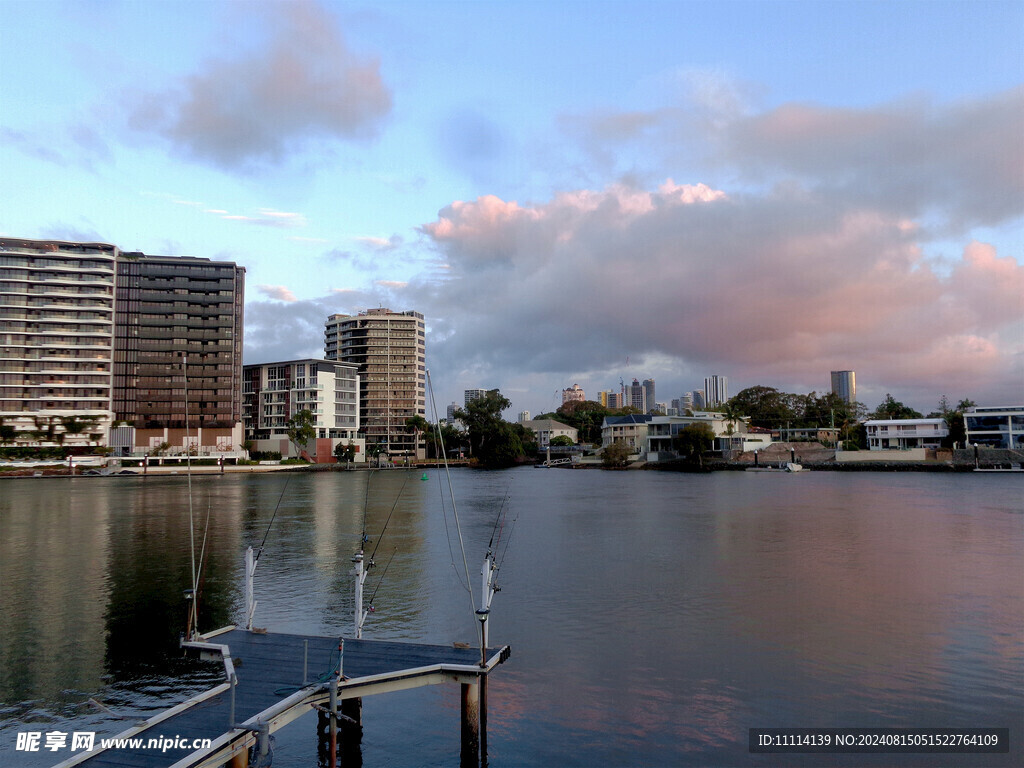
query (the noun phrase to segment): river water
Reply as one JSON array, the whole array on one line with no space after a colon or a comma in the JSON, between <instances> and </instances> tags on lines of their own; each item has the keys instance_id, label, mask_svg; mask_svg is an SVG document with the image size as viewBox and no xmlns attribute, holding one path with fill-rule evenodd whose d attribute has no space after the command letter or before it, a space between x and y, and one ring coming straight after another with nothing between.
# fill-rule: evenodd
<instances>
[{"instance_id":1,"label":"river water","mask_svg":"<svg viewBox=\"0 0 1024 768\"><path fill-rule=\"evenodd\" d=\"M480 562L505 504L499 554L504 553L491 617L491 643L512 645L512 658L493 673L488 687L491 766L706 766L817 765L1008 766L1024 763L1024 477L1009 475L897 473L703 474L523 469L496 472L451 472L474 592L479 589ZM183 476L5 479L0 486L0 766L49 766L72 754L15 750L19 731L90 731L111 735L219 681L219 668L181 659L175 648L186 615L182 594L190 580L188 479ZM434 643L473 642L476 630L448 494L440 473L392 472L197 475L191 481L198 550L207 529L200 626L205 630L242 620L242 556L246 545L259 546L280 501L256 575L256 625L276 631L351 636L352 586L348 573L364 522L378 563L367 583L375 600L363 636ZM748 753L749 727L1009 727L1010 753L982 755L769 755ZM369 766L449 766L458 763L459 687L437 686L364 699L363 761ZM273 765L294 768L316 763L315 719L309 715L276 734Z\"/></svg>"}]
</instances>

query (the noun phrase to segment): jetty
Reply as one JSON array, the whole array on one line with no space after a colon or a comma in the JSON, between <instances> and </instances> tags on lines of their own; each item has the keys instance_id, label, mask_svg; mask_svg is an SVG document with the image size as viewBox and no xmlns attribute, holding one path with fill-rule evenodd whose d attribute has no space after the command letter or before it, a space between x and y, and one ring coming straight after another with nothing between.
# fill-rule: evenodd
<instances>
[{"instance_id":1,"label":"jetty","mask_svg":"<svg viewBox=\"0 0 1024 768\"><path fill-rule=\"evenodd\" d=\"M489 647L488 621L498 565L489 549L481 570L480 607L475 611L480 643L478 648L362 639L362 627L368 613L362 601L368 567L361 549L352 557L355 592L354 638L278 633L252 627L255 610L254 577L259 557L250 546L245 553L246 628L231 626L203 634L192 630L197 614L193 590L185 593L190 605L190 624L180 643L184 652L224 664L224 682L107 740L106 748L79 753L55 767L87 766L94 768L266 768L273 765L271 734L304 715L317 711L319 764L331 768L339 765L339 750L349 764L361 765L362 701L363 697L445 683L461 686L460 768L487 765L487 675L510 657L510 646Z\"/></svg>"},{"instance_id":2,"label":"jetty","mask_svg":"<svg viewBox=\"0 0 1024 768\"><path fill-rule=\"evenodd\" d=\"M59 768L78 766L121 768L204 768L272 765L271 734L303 715L317 711L320 722L321 753L330 751L332 742L348 751L358 750L361 726L360 701L363 697L442 683L455 683L461 686L460 765L480 765L480 756L486 753L486 700L484 694L486 675L510 656L509 646L485 650L389 641L286 634L229 627L184 641L181 646L205 659L223 662L226 682L115 736L120 745L103 750L83 753L59 764ZM323 764L333 765L329 754Z\"/></svg>"}]
</instances>

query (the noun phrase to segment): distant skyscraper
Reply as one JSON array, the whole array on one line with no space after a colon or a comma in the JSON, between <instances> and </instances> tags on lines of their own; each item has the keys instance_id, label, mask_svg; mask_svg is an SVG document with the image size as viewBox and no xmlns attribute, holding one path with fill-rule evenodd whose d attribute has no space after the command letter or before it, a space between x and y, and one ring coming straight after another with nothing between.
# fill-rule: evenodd
<instances>
[{"instance_id":1,"label":"distant skyscraper","mask_svg":"<svg viewBox=\"0 0 1024 768\"><path fill-rule=\"evenodd\" d=\"M715 374L704 379L705 402L706 406L712 407L723 404L729 399L727 389L727 377Z\"/></svg>"},{"instance_id":2,"label":"distant skyscraper","mask_svg":"<svg viewBox=\"0 0 1024 768\"><path fill-rule=\"evenodd\" d=\"M564 389L562 392L562 400L563 404L568 402L585 401L585 392L578 384L574 384L572 387Z\"/></svg>"},{"instance_id":3,"label":"distant skyscraper","mask_svg":"<svg viewBox=\"0 0 1024 768\"><path fill-rule=\"evenodd\" d=\"M521 423L531 420L531 413L528 411L521 411L518 417L518 422Z\"/></svg>"},{"instance_id":4,"label":"distant skyscraper","mask_svg":"<svg viewBox=\"0 0 1024 768\"><path fill-rule=\"evenodd\" d=\"M831 371L831 383L832 393L836 395L846 402L851 403L856 402L856 391L855 372L851 370L845 371Z\"/></svg>"},{"instance_id":5,"label":"distant skyscraper","mask_svg":"<svg viewBox=\"0 0 1024 768\"><path fill-rule=\"evenodd\" d=\"M446 413L446 420L450 422L455 421L455 411L459 409L459 405L454 402L447 406Z\"/></svg>"},{"instance_id":6,"label":"distant skyscraper","mask_svg":"<svg viewBox=\"0 0 1024 768\"><path fill-rule=\"evenodd\" d=\"M626 404L636 409L645 414L647 410L646 401L646 391L644 386L639 383L638 379L634 378L632 384L626 386Z\"/></svg>"},{"instance_id":7,"label":"distant skyscraper","mask_svg":"<svg viewBox=\"0 0 1024 768\"><path fill-rule=\"evenodd\" d=\"M623 394L610 391L606 393L606 407L610 409L617 409L625 406Z\"/></svg>"},{"instance_id":8,"label":"distant skyscraper","mask_svg":"<svg viewBox=\"0 0 1024 768\"><path fill-rule=\"evenodd\" d=\"M467 406L473 401L483 397L487 394L488 390L476 388L478 389L468 389L464 391L464 405Z\"/></svg>"},{"instance_id":9,"label":"distant skyscraper","mask_svg":"<svg viewBox=\"0 0 1024 768\"><path fill-rule=\"evenodd\" d=\"M702 410L706 405L705 394L704 390L695 390L691 393L693 410Z\"/></svg>"},{"instance_id":10,"label":"distant skyscraper","mask_svg":"<svg viewBox=\"0 0 1024 768\"><path fill-rule=\"evenodd\" d=\"M646 407L645 412L647 411L656 409L658 404L656 403L655 394L655 381L652 379L647 379L642 382L642 384L645 394Z\"/></svg>"},{"instance_id":11,"label":"distant skyscraper","mask_svg":"<svg viewBox=\"0 0 1024 768\"><path fill-rule=\"evenodd\" d=\"M694 406L694 396L692 392L683 394L679 399L678 406L679 413L682 414L687 410L693 410Z\"/></svg>"}]
</instances>

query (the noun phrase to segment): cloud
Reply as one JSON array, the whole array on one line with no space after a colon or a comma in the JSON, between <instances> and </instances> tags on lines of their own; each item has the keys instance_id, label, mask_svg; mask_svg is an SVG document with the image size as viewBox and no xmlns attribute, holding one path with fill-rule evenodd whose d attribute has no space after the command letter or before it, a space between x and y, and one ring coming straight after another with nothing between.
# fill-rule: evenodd
<instances>
[{"instance_id":1,"label":"cloud","mask_svg":"<svg viewBox=\"0 0 1024 768\"><path fill-rule=\"evenodd\" d=\"M257 285L257 290L264 295L272 299L287 302L294 302L297 300L293 292L285 286L265 285Z\"/></svg>"},{"instance_id":2,"label":"cloud","mask_svg":"<svg viewBox=\"0 0 1024 768\"><path fill-rule=\"evenodd\" d=\"M771 177L788 176L800 179L818 189L849 201L912 216L938 209L951 227L999 224L1019 217L1024 211L1024 86L992 96L944 106L918 99L867 109L837 108L794 103L734 121L724 130L723 158L748 173Z\"/></svg>"},{"instance_id":3,"label":"cloud","mask_svg":"<svg viewBox=\"0 0 1024 768\"><path fill-rule=\"evenodd\" d=\"M128 124L140 133L162 136L179 155L234 171L279 164L316 140L361 139L374 137L391 108L391 95L381 76L378 61L361 59L349 50L333 16L313 2L292 2L243 7L246 24L253 24L253 15L268 29L267 39L249 52L229 59L212 59L169 91L144 93L134 99Z\"/></svg>"},{"instance_id":4,"label":"cloud","mask_svg":"<svg viewBox=\"0 0 1024 768\"><path fill-rule=\"evenodd\" d=\"M255 301L247 303L245 309L245 364L252 364L289 360L307 357L322 358L324 354L324 328L326 320L331 314L351 314L382 304L383 294L352 289L330 289L327 295L313 299L286 302L276 301Z\"/></svg>"},{"instance_id":5,"label":"cloud","mask_svg":"<svg viewBox=\"0 0 1024 768\"><path fill-rule=\"evenodd\" d=\"M223 219L261 226L280 228L295 228L307 226L307 220L303 214L294 212L283 212L267 208L260 208L255 216L236 214L229 214L225 211L214 209L207 211L218 215Z\"/></svg>"},{"instance_id":6,"label":"cloud","mask_svg":"<svg viewBox=\"0 0 1024 768\"><path fill-rule=\"evenodd\" d=\"M38 236L42 239L50 239L68 242L99 243L108 243L109 241L101 236L97 231L90 226L83 227L61 222L56 222L41 229Z\"/></svg>"},{"instance_id":7,"label":"cloud","mask_svg":"<svg viewBox=\"0 0 1024 768\"><path fill-rule=\"evenodd\" d=\"M492 196L451 204L422 229L450 266L448 279L413 282L408 295L419 295L436 339L431 353L440 366L488 372L490 382L543 373L603 372L609 381L625 360L673 360L679 371L714 370L749 383L827 381L828 370L853 368L866 381L911 385L915 382L956 392L977 393L980 381L993 390L1020 389L1010 370L1024 348L1024 339L1006 330L1024 324L1024 266L984 243L968 241L960 258L938 270L920 239L920 229L903 215L802 187L779 187L765 194L725 193L703 185L679 185L669 180L652 192L623 185L560 194L546 203L523 205Z\"/></svg>"},{"instance_id":8,"label":"cloud","mask_svg":"<svg viewBox=\"0 0 1024 768\"><path fill-rule=\"evenodd\" d=\"M0 145L10 146L31 157L66 168L81 167L88 171L95 171L97 165L109 163L113 155L105 139L92 127L84 124L66 126L50 124L36 126L32 131L22 131L0 126Z\"/></svg>"},{"instance_id":9,"label":"cloud","mask_svg":"<svg viewBox=\"0 0 1024 768\"><path fill-rule=\"evenodd\" d=\"M359 237L353 238L359 243L367 246L378 252L384 252L393 250L402 245L404 241L402 237L398 235L394 235L389 238L373 237Z\"/></svg>"}]
</instances>

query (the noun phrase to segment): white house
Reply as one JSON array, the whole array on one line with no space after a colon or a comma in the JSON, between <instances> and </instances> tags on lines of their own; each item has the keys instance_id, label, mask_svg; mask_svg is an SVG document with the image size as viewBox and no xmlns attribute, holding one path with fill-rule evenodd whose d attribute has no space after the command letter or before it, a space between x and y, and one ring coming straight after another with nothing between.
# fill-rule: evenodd
<instances>
[{"instance_id":1,"label":"white house","mask_svg":"<svg viewBox=\"0 0 1024 768\"><path fill-rule=\"evenodd\" d=\"M536 420L526 420L521 422L524 427L532 431L537 438L538 446L542 449L547 448L554 437L565 436L570 438L575 445L578 441L578 429L551 419L538 419Z\"/></svg>"},{"instance_id":2,"label":"white house","mask_svg":"<svg viewBox=\"0 0 1024 768\"><path fill-rule=\"evenodd\" d=\"M715 450L762 450L772 444L771 434L763 432L750 432L745 418L727 419L720 412L696 412L689 416L652 416L647 426L646 449L650 460L656 460L659 452L673 452L672 441L681 429L696 424L707 424L715 435L714 446Z\"/></svg>"},{"instance_id":3,"label":"white house","mask_svg":"<svg viewBox=\"0 0 1024 768\"><path fill-rule=\"evenodd\" d=\"M948 436L949 432L946 422L941 418L923 418L921 419L869 420L865 422L869 450L887 450L892 449L903 450L915 448L936 448L940 446L942 439Z\"/></svg>"},{"instance_id":4,"label":"white house","mask_svg":"<svg viewBox=\"0 0 1024 768\"><path fill-rule=\"evenodd\" d=\"M648 423L655 417L648 415L640 415L635 414L622 416L606 416L602 423L602 448L606 447L615 442L623 442L635 453L646 450L648 430Z\"/></svg>"}]
</instances>

